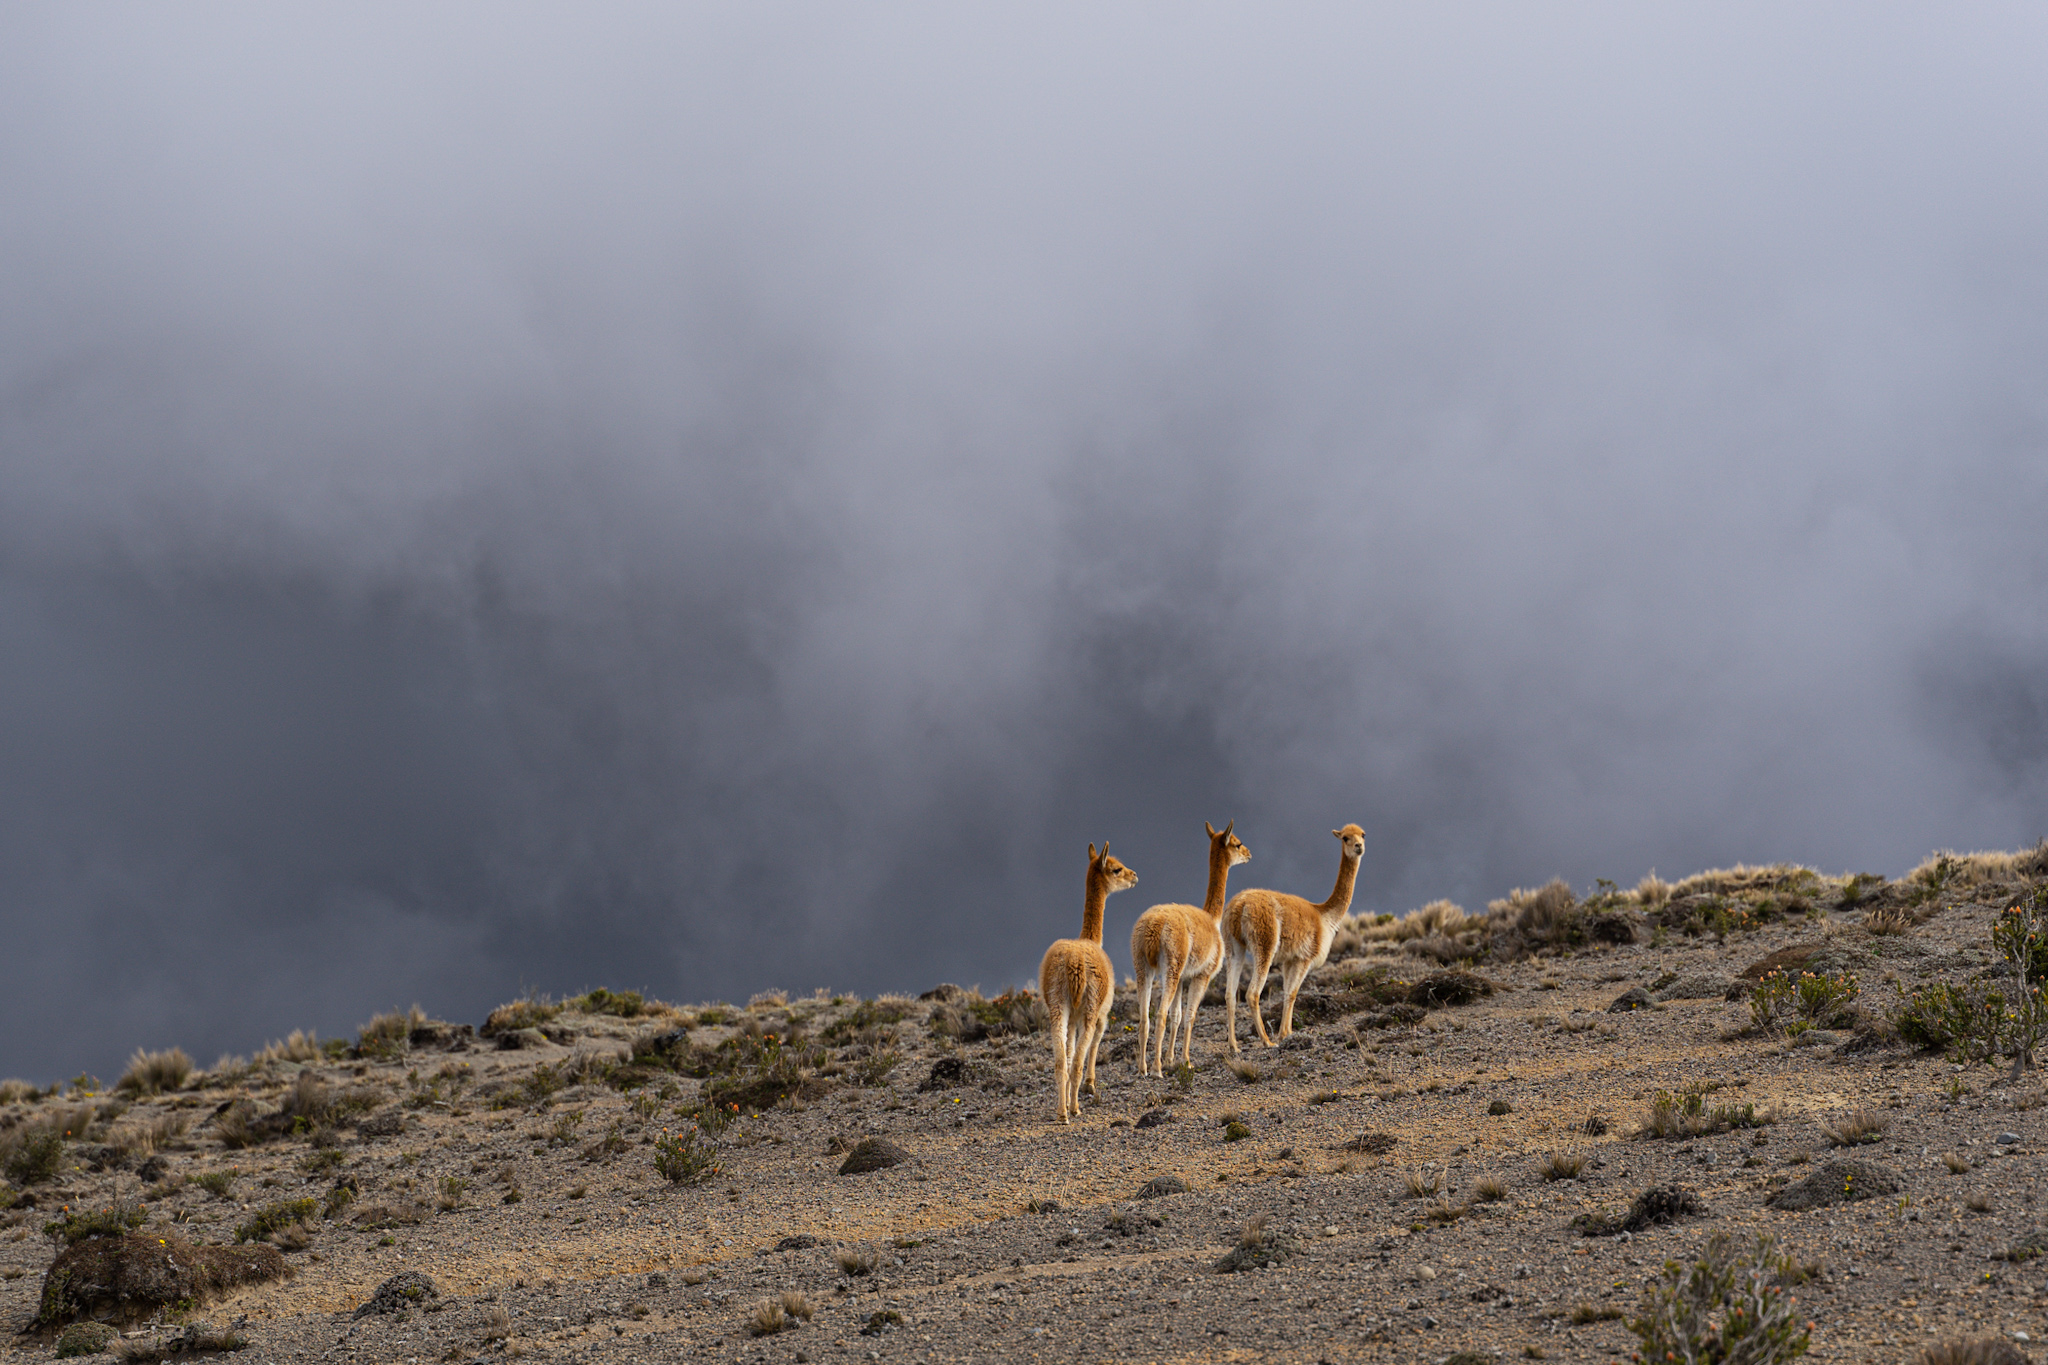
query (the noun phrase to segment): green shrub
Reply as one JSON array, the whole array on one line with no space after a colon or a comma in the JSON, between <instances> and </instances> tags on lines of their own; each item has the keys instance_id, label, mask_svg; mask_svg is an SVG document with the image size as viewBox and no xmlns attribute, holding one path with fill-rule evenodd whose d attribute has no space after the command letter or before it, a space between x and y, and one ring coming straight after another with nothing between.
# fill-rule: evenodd
<instances>
[{"instance_id":1,"label":"green shrub","mask_svg":"<svg viewBox=\"0 0 2048 1365\"><path fill-rule=\"evenodd\" d=\"M57 1337L55 1354L57 1358L74 1358L102 1354L119 1336L118 1330L110 1324L89 1320L70 1324Z\"/></svg>"},{"instance_id":2,"label":"green shrub","mask_svg":"<svg viewBox=\"0 0 2048 1365\"><path fill-rule=\"evenodd\" d=\"M1690 1267L1667 1260L1661 1279L1648 1287L1637 1316L1625 1325L1642 1343L1634 1358L1639 1362L1725 1362L1729 1365L1775 1365L1806 1353L1811 1335L1800 1323L1784 1285L1797 1278L1798 1269L1789 1258L1777 1253L1768 1235L1746 1245L1724 1232L1713 1234Z\"/></svg>"},{"instance_id":3,"label":"green shrub","mask_svg":"<svg viewBox=\"0 0 2048 1365\"><path fill-rule=\"evenodd\" d=\"M0 1141L0 1172L17 1185L29 1185L53 1179L59 1170L65 1138L55 1125L37 1125L19 1130Z\"/></svg>"},{"instance_id":4,"label":"green shrub","mask_svg":"<svg viewBox=\"0 0 2048 1365\"><path fill-rule=\"evenodd\" d=\"M664 1128L654 1142L654 1165L660 1175L674 1184L699 1184L719 1174L721 1169L716 1146L695 1124L679 1129Z\"/></svg>"},{"instance_id":5,"label":"green shrub","mask_svg":"<svg viewBox=\"0 0 2048 1365\"><path fill-rule=\"evenodd\" d=\"M118 1237L142 1225L147 1219L146 1210L137 1203L71 1215L67 1209L62 1219L46 1223L42 1230L45 1236L70 1244L95 1236Z\"/></svg>"},{"instance_id":6,"label":"green shrub","mask_svg":"<svg viewBox=\"0 0 2048 1365\"><path fill-rule=\"evenodd\" d=\"M641 992L633 991L613 992L604 988L596 988L584 995L565 1002L565 1007L579 1010L584 1013L610 1015L623 1018L633 1018L649 1012Z\"/></svg>"}]
</instances>

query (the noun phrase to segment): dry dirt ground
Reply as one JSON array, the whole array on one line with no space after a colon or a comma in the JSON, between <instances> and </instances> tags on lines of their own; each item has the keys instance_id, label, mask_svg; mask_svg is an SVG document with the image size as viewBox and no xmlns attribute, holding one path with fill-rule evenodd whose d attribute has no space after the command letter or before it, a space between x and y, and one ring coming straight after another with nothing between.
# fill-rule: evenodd
<instances>
[{"instance_id":1,"label":"dry dirt ground","mask_svg":"<svg viewBox=\"0 0 2048 1365\"><path fill-rule=\"evenodd\" d=\"M1636 1344L1622 1322L1667 1258L1689 1259L1713 1230L1764 1231L1817 1275L1795 1289L1817 1361L1911 1361L1932 1341L2048 1332L2047 1262L1993 1259L2037 1229L2043 1131L2038 1075L1958 1066L1885 1037L1893 989L1986 966L1993 905L1941 903L1906 933L1870 934L1861 913L1824 896L1814 911L1722 937L1669 932L1631 944L1594 944L1478 966L1497 992L1408 1021L1345 991L1418 979L1438 966L1385 944L1356 946L1310 981L1329 1013L1271 1052L1246 1033L1251 1080L1225 1066L1224 1010L1204 1008L1190 1077L1141 1078L1125 1019L1113 1025L1098 1098L1073 1127L1055 1125L1047 1037L1031 1032L960 1042L931 1031L946 1003L897 999L902 1019L824 1035L863 1002L822 998L626 1017L569 1009L499 1044L428 1026L375 1058L261 1062L110 1113L106 1097L48 1096L4 1110L13 1129L67 1106L101 1143L70 1142L54 1180L24 1186L0 1220L0 1360L50 1358L53 1335L26 1333L57 1247L44 1222L142 1196L151 1234L225 1243L265 1205L353 1186L355 1197L279 1233L293 1277L231 1292L182 1314L246 1334L241 1361L681 1360L685 1361L1210 1360L1626 1359ZM804 1091L721 1135L717 1176L674 1185L655 1171L655 1142L709 1082L644 1066L604 1079L610 1058L677 1027L700 1058L739 1033L810 1039ZM1724 998L1739 972L1769 954L1805 944L1862 980L1862 1029L1751 1033L1749 1004ZM1803 1213L1767 1207L1772 1192L1847 1154L1897 1173L1898 1192ZM1655 1094L1713 1085L1707 1102L1752 1105L1762 1124L1687 1140L1640 1135ZM1576 1215L1624 1210L1640 1191L1673 1181L1696 1190L1705 1214L1622 1236L1583 1236ZM295 1088L332 1106L296 1134L225 1148L221 1106L242 1096L258 1126ZM440 1292L401 1312L355 1314L381 1283L403 1270L424 1273ZM871 1174L838 1174L847 1143L872 1134L899 1144L909 1159ZM1278 1259L1234 1274L1215 1267L1258 1218ZM801 1294L811 1315L767 1336L749 1332L758 1304ZM1824 1130L1860 1108L1885 1125L1874 1141L1837 1152ZM966 1061L964 1085L920 1088L946 1059ZM1651 1006L1612 1014L1608 1005L1634 986L1651 992ZM1545 1178L1554 1154L1584 1157L1577 1177ZM840 1250L873 1252L871 1272L843 1273ZM1140 1199L1141 1186L1166 1175L1186 1191ZM584 1079L544 1096L538 1069ZM137 1174L154 1123L162 1166Z\"/></svg>"}]
</instances>

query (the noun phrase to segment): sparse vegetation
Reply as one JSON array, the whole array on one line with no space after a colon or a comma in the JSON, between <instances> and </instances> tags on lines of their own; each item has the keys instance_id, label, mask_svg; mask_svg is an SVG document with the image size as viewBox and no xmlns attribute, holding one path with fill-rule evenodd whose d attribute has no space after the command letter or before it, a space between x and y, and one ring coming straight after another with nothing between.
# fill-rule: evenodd
<instances>
[{"instance_id":1,"label":"sparse vegetation","mask_svg":"<svg viewBox=\"0 0 2048 1365\"><path fill-rule=\"evenodd\" d=\"M155 1095L181 1089L193 1073L193 1063L181 1048L174 1047L164 1051L152 1052L138 1049L131 1057L126 1070L116 1084L116 1091L133 1095Z\"/></svg>"},{"instance_id":2,"label":"sparse vegetation","mask_svg":"<svg viewBox=\"0 0 2048 1365\"><path fill-rule=\"evenodd\" d=\"M1573 1151L1548 1153L1539 1164L1538 1170L1541 1177L1546 1183L1578 1178L1585 1168L1586 1160L1583 1154Z\"/></svg>"},{"instance_id":3,"label":"sparse vegetation","mask_svg":"<svg viewBox=\"0 0 2048 1365\"><path fill-rule=\"evenodd\" d=\"M1759 1112L1753 1103L1731 1104L1708 1104L1708 1096L1722 1088L1717 1082L1700 1082L1689 1085L1676 1094L1658 1090L1637 1136L1646 1139L1689 1139L1740 1129L1757 1127L1774 1122L1774 1114Z\"/></svg>"},{"instance_id":4,"label":"sparse vegetation","mask_svg":"<svg viewBox=\"0 0 2048 1365\"><path fill-rule=\"evenodd\" d=\"M310 1197L272 1202L260 1208L248 1220L237 1227L234 1235L236 1243L245 1243L268 1238L295 1225L311 1220L319 1206L317 1201Z\"/></svg>"},{"instance_id":5,"label":"sparse vegetation","mask_svg":"<svg viewBox=\"0 0 2048 1365\"><path fill-rule=\"evenodd\" d=\"M1844 1147L1880 1141L1891 1125L1891 1117L1878 1110L1862 1107L1822 1123L1821 1128L1822 1135L1830 1145Z\"/></svg>"},{"instance_id":6,"label":"sparse vegetation","mask_svg":"<svg viewBox=\"0 0 2048 1365\"><path fill-rule=\"evenodd\" d=\"M1802 1325L1785 1290L1785 1279L1793 1267L1766 1235L1747 1245L1724 1233L1715 1233L1691 1265L1667 1261L1662 1278L1648 1289L1637 1316L1626 1323L1641 1344L1640 1358L1651 1361L1782 1362L1805 1354L1810 1343L1810 1330Z\"/></svg>"},{"instance_id":7,"label":"sparse vegetation","mask_svg":"<svg viewBox=\"0 0 2048 1365\"><path fill-rule=\"evenodd\" d=\"M1226 1067L1236 1079L1242 1083L1249 1084L1255 1083L1263 1079L1264 1073L1256 1064L1247 1059L1238 1057L1226 1058Z\"/></svg>"},{"instance_id":8,"label":"sparse vegetation","mask_svg":"<svg viewBox=\"0 0 2048 1365\"><path fill-rule=\"evenodd\" d=\"M1497 1202L1505 1199L1508 1194L1508 1188L1504 1180L1497 1174L1487 1173L1477 1178L1472 1187L1474 1197L1481 1202Z\"/></svg>"},{"instance_id":9,"label":"sparse vegetation","mask_svg":"<svg viewBox=\"0 0 2048 1365\"><path fill-rule=\"evenodd\" d=\"M1435 1195L1442 1187L1443 1173L1441 1168L1433 1167L1411 1168L1403 1172L1403 1185L1409 1197L1426 1197Z\"/></svg>"},{"instance_id":10,"label":"sparse vegetation","mask_svg":"<svg viewBox=\"0 0 2048 1365\"><path fill-rule=\"evenodd\" d=\"M678 1129L664 1128L654 1142L654 1166L663 1178L674 1184L699 1184L719 1174L720 1166L716 1145L694 1124Z\"/></svg>"},{"instance_id":11,"label":"sparse vegetation","mask_svg":"<svg viewBox=\"0 0 2048 1365\"><path fill-rule=\"evenodd\" d=\"M841 1273L851 1277L859 1277L871 1275L879 1262L879 1252L871 1246L841 1246L834 1251L834 1261Z\"/></svg>"}]
</instances>

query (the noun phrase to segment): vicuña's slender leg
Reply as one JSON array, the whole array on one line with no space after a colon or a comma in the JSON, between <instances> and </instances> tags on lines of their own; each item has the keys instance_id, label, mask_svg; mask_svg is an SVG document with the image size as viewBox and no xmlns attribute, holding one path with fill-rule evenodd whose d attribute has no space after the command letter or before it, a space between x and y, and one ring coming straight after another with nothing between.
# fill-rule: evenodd
<instances>
[{"instance_id":1,"label":"vicu\u00f1a's slender leg","mask_svg":"<svg viewBox=\"0 0 2048 1365\"><path fill-rule=\"evenodd\" d=\"M1259 955L1255 962L1248 993L1247 1006L1261 1042L1268 1047L1276 1046L1276 1042L1268 1033L1263 1021L1261 1006L1263 987L1271 969L1273 958L1277 949L1277 942L1269 940L1259 946Z\"/></svg>"},{"instance_id":2,"label":"vicu\u00f1a's slender leg","mask_svg":"<svg viewBox=\"0 0 2048 1365\"><path fill-rule=\"evenodd\" d=\"M1233 953L1229 959L1226 970L1226 1003L1227 1025L1230 1048L1233 1053L1241 1052L1236 1026L1236 1010L1239 970L1239 960Z\"/></svg>"}]
</instances>

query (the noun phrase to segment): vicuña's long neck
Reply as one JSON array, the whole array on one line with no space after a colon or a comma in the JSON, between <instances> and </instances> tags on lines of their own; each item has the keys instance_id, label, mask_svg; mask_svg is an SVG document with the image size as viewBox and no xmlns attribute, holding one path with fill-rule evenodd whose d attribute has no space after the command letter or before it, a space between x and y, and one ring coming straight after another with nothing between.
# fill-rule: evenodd
<instances>
[{"instance_id":1,"label":"vicu\u00f1a's long neck","mask_svg":"<svg viewBox=\"0 0 2048 1365\"><path fill-rule=\"evenodd\" d=\"M1099 944L1103 941L1106 899L1108 892L1105 879L1092 869L1087 878L1084 908L1084 916L1080 938Z\"/></svg>"},{"instance_id":2,"label":"vicu\u00f1a's long neck","mask_svg":"<svg viewBox=\"0 0 2048 1365\"><path fill-rule=\"evenodd\" d=\"M1211 852L1204 910L1208 917L1220 923L1225 908L1227 880L1231 864L1228 849L1218 848Z\"/></svg>"},{"instance_id":3,"label":"vicu\u00f1a's long neck","mask_svg":"<svg viewBox=\"0 0 2048 1365\"><path fill-rule=\"evenodd\" d=\"M1353 896L1359 860L1347 852L1343 857L1332 896L1318 908L1326 918L1334 915L1341 916L1348 912Z\"/></svg>"}]
</instances>

